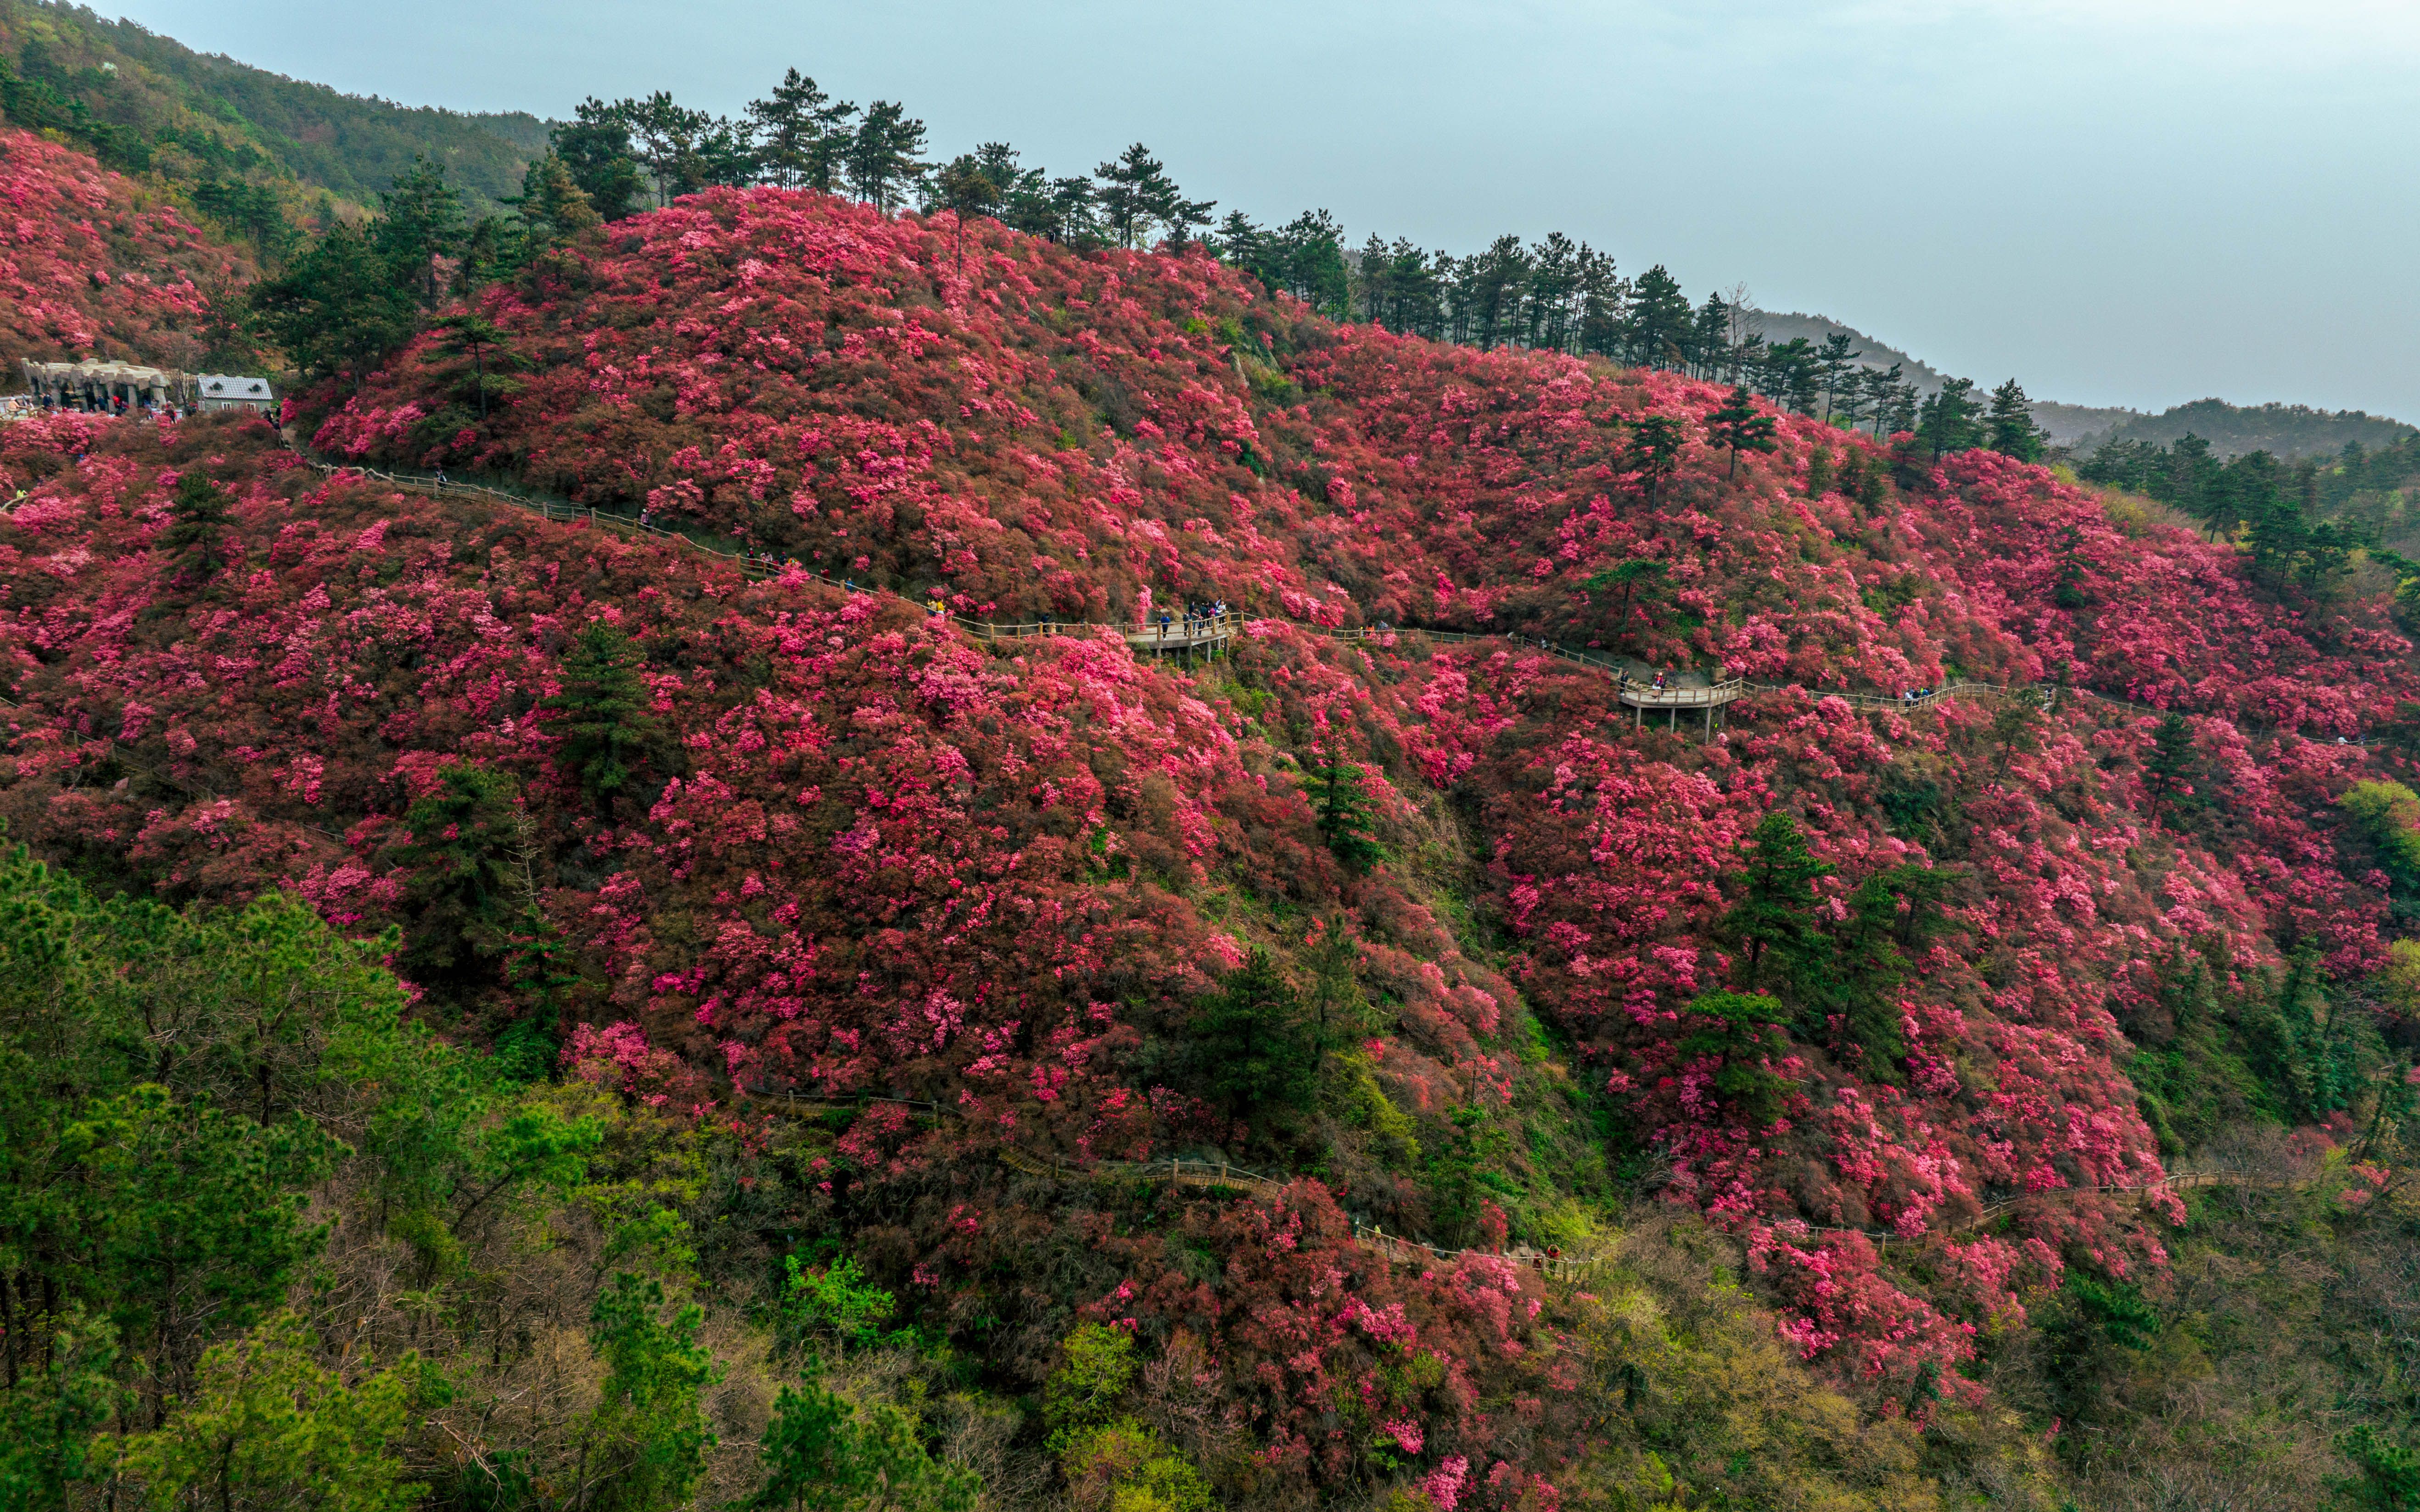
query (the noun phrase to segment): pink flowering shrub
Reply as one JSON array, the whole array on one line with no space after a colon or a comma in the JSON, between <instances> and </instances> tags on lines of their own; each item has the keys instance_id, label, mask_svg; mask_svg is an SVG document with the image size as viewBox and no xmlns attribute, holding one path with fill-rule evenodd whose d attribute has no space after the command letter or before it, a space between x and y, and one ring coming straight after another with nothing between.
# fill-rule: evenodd
<instances>
[{"instance_id":1,"label":"pink flowering shrub","mask_svg":"<svg viewBox=\"0 0 2420 1512\"><path fill-rule=\"evenodd\" d=\"M2164 1022L2163 967L2189 954L2242 992L2296 952L2348 979L2382 959L2388 882L2336 821L2335 798L2394 758L2329 737L2376 727L2414 692L2409 646L2379 600L2293 607L2252 591L2228 547L2116 517L2043 471L1973 453L1927 470L1809 421L1782 417L1778 451L1732 459L1706 442L1715 391L1683 378L1324 325L1200 256L1074 254L980 225L958 275L948 228L797 193L717 191L614 226L529 283L479 295L530 369L486 426L459 411L453 358L418 344L358 394L318 397L318 443L353 457L506 471L584 500L634 505L986 617L1113 622L1215 595L1262 613L1214 680L1138 658L1107 631L989 647L895 600L842 597L800 574L756 584L680 548L324 478L276 451L259 424L103 434L58 421L0 436L0 467L32 493L0 530L0 645L9 685L0 808L17 837L171 896L228 898L289 885L347 928L430 930L430 880L405 816L466 766L509 777L539 854L520 928L577 962L562 1019L571 1072L682 1114L754 1125L746 1093L916 1099L847 1112L798 1198L917 1287L939 1327L975 1329L1001 1304L1206 1343L1202 1372L1272 1477L1341 1486L1388 1456L1436 1506L1542 1504L1588 1427L1553 1288L1484 1255L1413 1273L1352 1242L1347 1209L1415 1233L1447 1222L1435 1183L1370 1160L1148 1226L1118 1203L1005 1176L994 1154L1142 1160L1224 1144L1235 1122L1167 1070L1202 1000L1256 944L1290 956L1339 919L1373 1019L1353 1035L1354 1073L1427 1141L1558 1095L1526 1037L1547 1020L1585 1096L1607 1096L1635 1169L1738 1240L1793 1350L1877 1404L1978 1401L1976 1345L2078 1270L2118 1279L2158 1270L2176 1199L2135 1199L2164 1169L2123 1066ZM1764 1056L1780 1117L1752 1123L1683 1026L1690 1002L1736 980L1726 915L1745 837L1783 808L1828 865L1815 906L1837 923L1861 881L1895 866L1953 869L1941 935L1913 948L1885 1005L1905 1055L1889 1066L1807 1031ZM566 651L597 621L639 646L664 751L643 793L598 804L559 762ZM1733 704L1714 738L1641 727L1606 678L1516 644L1321 635L1379 621L1506 631L1787 687ZM232 490L239 563L198 586L153 548L178 473L196 466ZM1300 771L1336 760L1358 764L1391 863L1351 874L1323 844ZM2030 721L1992 699L1866 711L1831 693L1964 680L2074 683L2143 707L2065 695ZM1460 855L1510 959L1476 960L1422 868ZM1680 420L1688 446L1651 504L1626 460L1626 427L1651 411ZM2151 781L2159 710L2189 715L2195 807ZM1466 1201L1466 1243L1530 1241L1534 1212L1505 1192ZM458 992L502 1022L533 1012L537 991L501 973Z\"/></svg>"},{"instance_id":2,"label":"pink flowering shrub","mask_svg":"<svg viewBox=\"0 0 2420 1512\"><path fill-rule=\"evenodd\" d=\"M209 303L204 289L213 283L233 286L251 278L251 259L206 235L187 219L80 152L20 129L0 129L0 362L12 370L20 358L74 362L88 357L193 368L203 357L202 318Z\"/></svg>"}]
</instances>

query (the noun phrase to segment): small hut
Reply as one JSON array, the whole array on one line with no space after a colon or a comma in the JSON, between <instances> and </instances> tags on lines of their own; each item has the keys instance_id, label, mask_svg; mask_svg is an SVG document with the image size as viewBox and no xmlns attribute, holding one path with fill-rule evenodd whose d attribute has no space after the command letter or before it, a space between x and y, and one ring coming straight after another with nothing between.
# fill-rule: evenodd
<instances>
[{"instance_id":1,"label":"small hut","mask_svg":"<svg viewBox=\"0 0 2420 1512\"><path fill-rule=\"evenodd\" d=\"M262 378L225 375L203 375L196 380L200 409L204 410L244 409L266 414L275 407L270 382Z\"/></svg>"}]
</instances>

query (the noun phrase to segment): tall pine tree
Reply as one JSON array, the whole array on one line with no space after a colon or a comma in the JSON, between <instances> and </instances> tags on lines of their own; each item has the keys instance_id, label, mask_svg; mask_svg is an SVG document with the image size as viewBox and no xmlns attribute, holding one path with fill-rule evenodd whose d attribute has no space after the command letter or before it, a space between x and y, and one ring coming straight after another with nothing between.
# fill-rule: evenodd
<instances>
[{"instance_id":1,"label":"tall pine tree","mask_svg":"<svg viewBox=\"0 0 2420 1512\"><path fill-rule=\"evenodd\" d=\"M560 737L557 764L571 775L593 802L609 805L615 795L634 791L642 780L650 757L661 740L661 724L652 711L652 696L640 673L645 658L625 632L600 621L584 626L563 660L561 691L542 701L541 707L553 715L548 728Z\"/></svg>"}]
</instances>

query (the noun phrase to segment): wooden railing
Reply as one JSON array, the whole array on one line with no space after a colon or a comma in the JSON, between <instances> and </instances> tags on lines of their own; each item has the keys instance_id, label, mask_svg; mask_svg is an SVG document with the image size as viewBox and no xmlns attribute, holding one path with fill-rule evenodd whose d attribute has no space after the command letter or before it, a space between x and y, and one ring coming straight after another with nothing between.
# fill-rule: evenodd
<instances>
[{"instance_id":1,"label":"wooden railing","mask_svg":"<svg viewBox=\"0 0 2420 1512\"><path fill-rule=\"evenodd\" d=\"M1700 687L1681 686L1656 689L1632 674L1629 665L1617 658L1514 632L1470 632L1416 627L1374 626L1326 629L1271 616L1232 612L1217 618L1139 627L1068 621L989 622L954 615L940 616L976 639L1001 643L1054 636L1096 636L1112 630L1136 649L1187 649L1223 645L1236 633L1264 619L1346 640L1392 642L1400 636L1450 643L1500 643L1616 677L1622 702L1634 707L1669 709L1718 707L1747 694L1800 690L1816 699L1838 698L1857 708L1915 712L1954 698L2028 696L2049 699L2067 692L2113 705L2152 713L2169 712L2153 704L2078 688L1962 681L1914 694L1821 689L1733 678ZM752 580L779 579L793 573L844 593L876 595L929 609L929 604L762 553L720 549L690 535L623 514L420 474L313 461L311 465L327 475L348 473L433 497L473 499L530 511L551 520L589 524L675 542L737 567Z\"/></svg>"},{"instance_id":2,"label":"wooden railing","mask_svg":"<svg viewBox=\"0 0 2420 1512\"><path fill-rule=\"evenodd\" d=\"M2249 1173L2203 1171L2171 1173L2154 1181L2050 1188L2012 1196L1982 1205L1976 1212L1947 1226L1930 1226L1913 1237L1888 1230L1813 1225L1805 1226L1812 1233L1859 1234L1878 1243L1918 1242L1937 1236L1968 1232L2021 1208L2083 1196L2112 1196L2146 1200L2164 1193L2204 1188L2294 1190L2310 1184L2307 1180L2253 1175Z\"/></svg>"},{"instance_id":3,"label":"wooden railing","mask_svg":"<svg viewBox=\"0 0 2420 1512\"><path fill-rule=\"evenodd\" d=\"M1056 1153L1042 1157L1005 1145L996 1152L1002 1165L1032 1178L1065 1183L1152 1183L1212 1191L1232 1191L1265 1200L1280 1196L1293 1180L1220 1161L1172 1158L1156 1161L1071 1161ZM1584 1280L1600 1264L1595 1257L1569 1256L1521 1246L1508 1251L1450 1250L1386 1234L1381 1227L1355 1224L1354 1242L1400 1264L1452 1267L1466 1255L1489 1255L1559 1282ZM939 1103L877 1094L826 1098L753 1090L733 1084L727 1088L734 1102L797 1114L860 1111L874 1105L903 1106L943 1117L953 1110Z\"/></svg>"},{"instance_id":4,"label":"wooden railing","mask_svg":"<svg viewBox=\"0 0 2420 1512\"><path fill-rule=\"evenodd\" d=\"M1544 1251L1524 1245L1502 1251L1478 1249L1450 1250L1387 1234L1375 1225L1355 1225L1356 1243L1376 1251L1398 1263L1424 1268L1457 1265L1467 1255L1501 1259L1558 1281L1575 1282L1589 1279L1603 1264L1601 1257Z\"/></svg>"}]
</instances>

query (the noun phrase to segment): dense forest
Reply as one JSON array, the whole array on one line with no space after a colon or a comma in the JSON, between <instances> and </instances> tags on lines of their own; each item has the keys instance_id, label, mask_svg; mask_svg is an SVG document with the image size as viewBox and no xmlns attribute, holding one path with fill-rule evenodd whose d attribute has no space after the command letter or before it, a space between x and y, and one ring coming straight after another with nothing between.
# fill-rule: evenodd
<instances>
[{"instance_id":1,"label":"dense forest","mask_svg":"<svg viewBox=\"0 0 2420 1512\"><path fill-rule=\"evenodd\" d=\"M2212 398L2173 407L2158 413L2131 417L2077 443L2077 450L2087 455L2108 445L2170 445L2189 435L2199 437L2222 459L2261 451L2288 461L2332 457L2350 447L2378 452L2402 445L2420 436L2420 431L2402 422L2360 411L2325 411L2299 405L2240 406Z\"/></svg>"},{"instance_id":2,"label":"dense forest","mask_svg":"<svg viewBox=\"0 0 2420 1512\"><path fill-rule=\"evenodd\" d=\"M546 125L528 115L472 116L350 96L191 50L124 19L113 21L65 0L0 0L0 112L8 122L82 143L113 170L159 177L231 233L272 253L333 206L366 207L420 156L442 164L469 204L484 213L498 209L518 186L528 161L545 149Z\"/></svg>"},{"instance_id":3,"label":"dense forest","mask_svg":"<svg viewBox=\"0 0 2420 1512\"><path fill-rule=\"evenodd\" d=\"M2409 1505L2420 1478L2411 1129L2420 1034L2420 564L2402 557L2410 443L2303 462L2133 442L2054 471L2021 389L1866 390L1854 344L1760 343L1731 309L1554 238L1462 258L1359 247L1316 213L1268 228L1189 196L1141 145L1083 177L1052 177L997 143L937 162L901 106L834 102L797 73L737 121L653 100L587 102L530 163L506 215L483 213L439 161L409 162L365 216L242 246L55 141L0 135L11 193L40 209L39 277L0 288L11 328L138 357L246 346L302 378L285 414L141 425L69 412L0 424L0 1507L830 1509L1343 1507L1433 1512ZM1642 719L1614 679L1549 647L1747 692L1700 726ZM1220 599L1256 617L1208 658L1139 656L1114 627ZM443 471L597 513L568 524L491 496L400 487L343 465Z\"/></svg>"}]
</instances>

